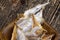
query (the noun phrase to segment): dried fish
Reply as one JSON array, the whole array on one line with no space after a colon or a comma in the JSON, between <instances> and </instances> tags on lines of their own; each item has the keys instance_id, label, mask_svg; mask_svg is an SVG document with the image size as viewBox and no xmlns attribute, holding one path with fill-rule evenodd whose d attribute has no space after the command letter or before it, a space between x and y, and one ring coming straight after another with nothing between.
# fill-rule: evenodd
<instances>
[{"instance_id":1,"label":"dried fish","mask_svg":"<svg viewBox=\"0 0 60 40\"><path fill-rule=\"evenodd\" d=\"M48 3L49 5L49 0L47 3L43 4L39 4L36 6L24 12L25 19L26 18L31 17L31 14L35 14L37 12L42 9L44 9L44 8Z\"/></svg>"},{"instance_id":2,"label":"dried fish","mask_svg":"<svg viewBox=\"0 0 60 40\"><path fill-rule=\"evenodd\" d=\"M19 27L17 28L17 33L18 35L17 35L17 40L26 40L27 39L27 40L51 40L53 35L50 35L47 37L45 33L48 31L44 29L43 26L41 26L41 23L43 23L44 20L42 16L42 13L45 6L50 3L48 2L44 4L39 4L33 8L29 9L29 10L25 11L24 15L25 17L21 18L16 22L17 25ZM20 30L19 28L21 28ZM40 34L41 36L39 36ZM36 13L36 14L35 13ZM22 30L21 30L22 29Z\"/></svg>"},{"instance_id":3,"label":"dried fish","mask_svg":"<svg viewBox=\"0 0 60 40\"><path fill-rule=\"evenodd\" d=\"M43 23L44 19L42 18L42 14L43 10L39 10L41 11L39 12L35 15L34 15L36 20L40 23Z\"/></svg>"},{"instance_id":4,"label":"dried fish","mask_svg":"<svg viewBox=\"0 0 60 40\"><path fill-rule=\"evenodd\" d=\"M31 29L32 27L32 18L28 18L30 19L22 19L18 20L16 24L17 24L18 28L19 27L25 32Z\"/></svg>"},{"instance_id":5,"label":"dried fish","mask_svg":"<svg viewBox=\"0 0 60 40\"><path fill-rule=\"evenodd\" d=\"M26 40L26 38L23 32L19 29L17 29L17 40Z\"/></svg>"}]
</instances>

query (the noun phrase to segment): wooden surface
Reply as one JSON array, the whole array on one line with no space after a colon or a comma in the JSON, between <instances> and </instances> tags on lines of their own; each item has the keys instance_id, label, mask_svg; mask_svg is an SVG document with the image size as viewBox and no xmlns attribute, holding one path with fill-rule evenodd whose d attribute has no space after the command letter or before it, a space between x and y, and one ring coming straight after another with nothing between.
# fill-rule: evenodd
<instances>
[{"instance_id":1,"label":"wooden surface","mask_svg":"<svg viewBox=\"0 0 60 40\"><path fill-rule=\"evenodd\" d=\"M46 6L46 10L45 8L44 12L43 16L46 21L54 28L60 33L60 1L57 0L56 3L52 4L48 6ZM53 0L53 2L54 2L54 1Z\"/></svg>"}]
</instances>

